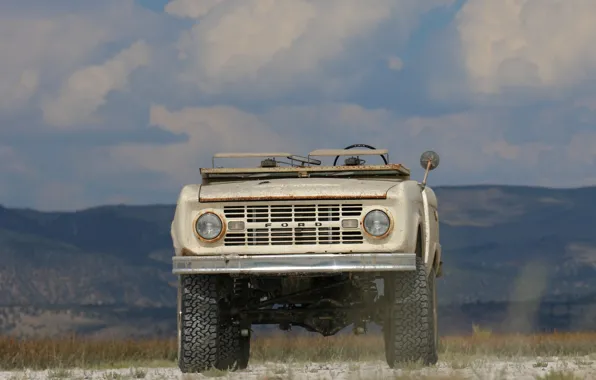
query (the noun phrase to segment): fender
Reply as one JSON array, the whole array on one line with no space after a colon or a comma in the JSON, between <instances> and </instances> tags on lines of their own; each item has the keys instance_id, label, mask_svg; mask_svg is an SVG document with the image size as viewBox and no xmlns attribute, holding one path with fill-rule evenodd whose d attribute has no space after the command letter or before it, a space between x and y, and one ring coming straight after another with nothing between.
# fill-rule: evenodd
<instances>
[{"instance_id":1,"label":"fender","mask_svg":"<svg viewBox=\"0 0 596 380\"><path fill-rule=\"evenodd\" d=\"M432 189L428 187L424 187L421 191L423 214L421 226L423 238L423 255L425 264L428 271L438 264L440 257L441 248L439 242L437 199Z\"/></svg>"}]
</instances>

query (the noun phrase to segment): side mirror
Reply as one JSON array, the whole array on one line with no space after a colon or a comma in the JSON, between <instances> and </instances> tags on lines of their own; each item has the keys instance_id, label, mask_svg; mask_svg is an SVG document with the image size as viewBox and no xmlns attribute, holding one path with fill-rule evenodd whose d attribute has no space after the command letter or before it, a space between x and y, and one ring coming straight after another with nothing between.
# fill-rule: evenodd
<instances>
[{"instance_id":1,"label":"side mirror","mask_svg":"<svg viewBox=\"0 0 596 380\"><path fill-rule=\"evenodd\" d=\"M421 186L425 187L427 181L428 173L438 167L440 162L440 157L436 152L432 151L427 151L422 154L420 159L420 163L422 167L425 171L424 179Z\"/></svg>"}]
</instances>

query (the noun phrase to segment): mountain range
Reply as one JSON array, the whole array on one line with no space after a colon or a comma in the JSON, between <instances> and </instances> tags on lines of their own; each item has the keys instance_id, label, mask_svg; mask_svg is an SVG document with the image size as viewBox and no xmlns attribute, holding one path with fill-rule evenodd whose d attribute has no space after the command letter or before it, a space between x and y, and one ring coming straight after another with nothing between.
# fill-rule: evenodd
<instances>
[{"instance_id":1,"label":"mountain range","mask_svg":"<svg viewBox=\"0 0 596 380\"><path fill-rule=\"evenodd\" d=\"M80 334L151 335L171 335L175 324L174 310L176 301L175 278L171 273L172 242L170 236L170 227L175 205L117 206L98 207L72 212L42 212L30 209L0 208L0 333L16 335L49 335L75 331ZM551 312L544 312L545 305L566 305L569 315L570 305L581 304L583 315L592 315L596 305L596 237L596 187L569 189L484 185L434 188L439 201L440 237L443 249L443 276L437 284L444 325L448 329L456 325L462 328L476 321L492 321L497 313L504 316L497 324L512 320L512 305L522 305L531 328L540 318L540 329L555 326ZM575 325L589 328L589 320Z\"/></svg>"}]
</instances>

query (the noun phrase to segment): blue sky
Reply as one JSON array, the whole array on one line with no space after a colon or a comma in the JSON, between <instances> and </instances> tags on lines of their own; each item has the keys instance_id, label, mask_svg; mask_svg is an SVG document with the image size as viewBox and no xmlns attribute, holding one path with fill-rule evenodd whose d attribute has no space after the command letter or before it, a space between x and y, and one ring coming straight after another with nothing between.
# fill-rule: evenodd
<instances>
[{"instance_id":1,"label":"blue sky","mask_svg":"<svg viewBox=\"0 0 596 380\"><path fill-rule=\"evenodd\" d=\"M430 178L431 185L498 184L568 187L596 185L596 51L594 47L596 1L529 0L509 1L477 0L378 0L370 3L358 0L169 0L109 0L98 2L28 0L5 0L0 7L0 126L0 203L7 206L30 207L46 210L72 210L103 204L173 203L182 185L199 181L198 168L211 165L210 156L217 151L278 150L303 154L318 148L338 148L360 142L391 150L391 158L410 167L415 178L423 177L418 161L423 150L432 149L441 154L441 166Z\"/></svg>"}]
</instances>

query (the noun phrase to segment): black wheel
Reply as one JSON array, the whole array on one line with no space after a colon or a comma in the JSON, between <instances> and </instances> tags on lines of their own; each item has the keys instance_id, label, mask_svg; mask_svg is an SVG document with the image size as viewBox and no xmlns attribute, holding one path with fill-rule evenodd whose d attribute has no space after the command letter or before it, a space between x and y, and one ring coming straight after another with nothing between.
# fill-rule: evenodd
<instances>
[{"instance_id":1,"label":"black wheel","mask_svg":"<svg viewBox=\"0 0 596 380\"><path fill-rule=\"evenodd\" d=\"M384 333L386 360L392 369L404 363L421 361L425 365L435 365L438 360L438 338L436 293L435 278L436 274L434 269L428 274L422 258L416 257L416 271L394 273L386 277L387 301L386 319L384 323Z\"/></svg>"},{"instance_id":2,"label":"black wheel","mask_svg":"<svg viewBox=\"0 0 596 380\"><path fill-rule=\"evenodd\" d=\"M179 277L178 304L178 365L182 373L201 372L214 368L223 370L231 368L237 353L240 340L236 330L222 316L223 305L221 301L227 296L220 277L213 275L183 275Z\"/></svg>"}]
</instances>

